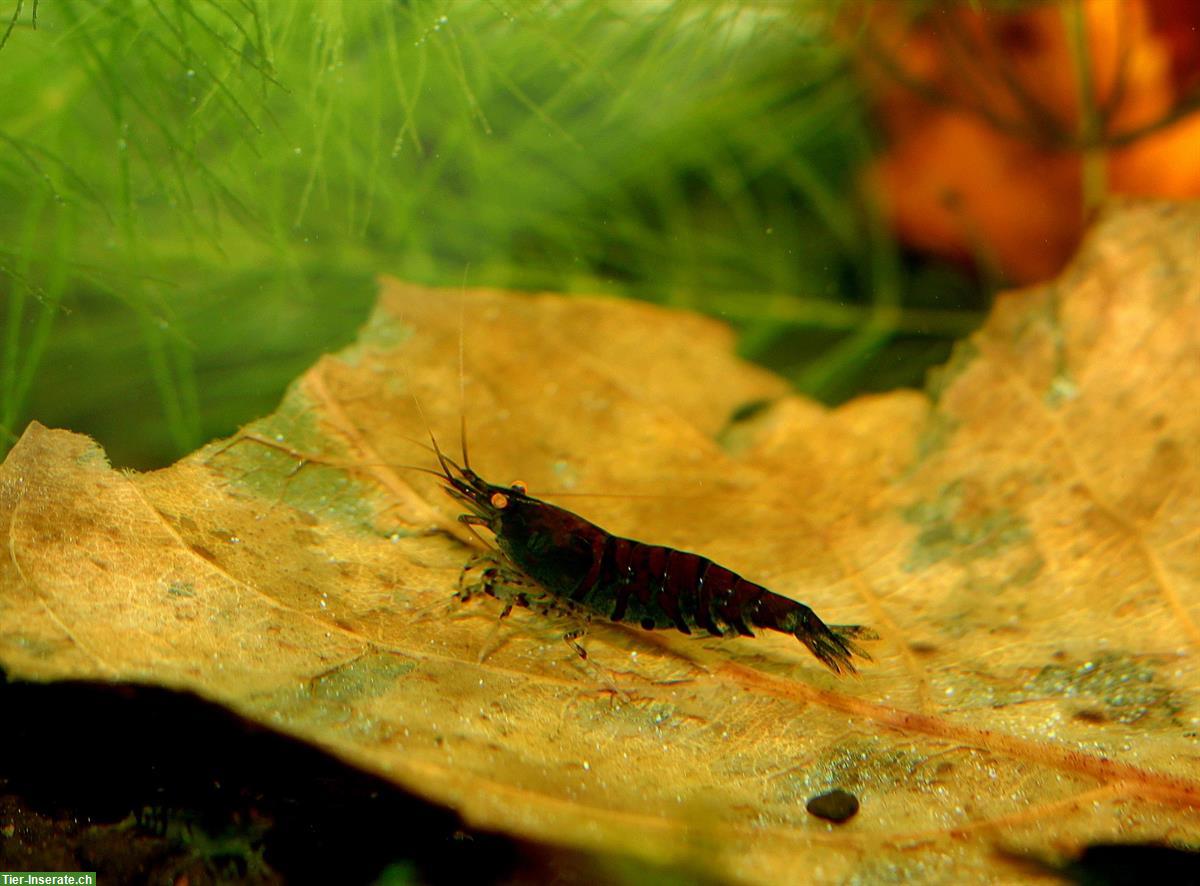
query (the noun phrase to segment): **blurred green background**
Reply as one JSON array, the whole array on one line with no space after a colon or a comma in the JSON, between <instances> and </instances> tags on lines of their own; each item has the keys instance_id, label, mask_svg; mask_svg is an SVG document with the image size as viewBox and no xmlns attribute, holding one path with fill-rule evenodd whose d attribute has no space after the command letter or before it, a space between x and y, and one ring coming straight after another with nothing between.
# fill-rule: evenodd
<instances>
[{"instance_id":1,"label":"blurred green background","mask_svg":"<svg viewBox=\"0 0 1200 886\"><path fill-rule=\"evenodd\" d=\"M902 254L861 174L878 146L866 102L847 55L845 28L835 40L830 3L463 0L271 0L10 0L0 3L0 288L3 323L0 368L0 448L7 451L30 419L92 434L118 465L159 466L273 408L287 383L322 353L349 343L374 301L374 275L384 272L427 284L609 293L702 311L735 325L744 355L788 376L799 390L834 404L862 391L916 384L981 317L987 288L959 269Z\"/></svg>"}]
</instances>

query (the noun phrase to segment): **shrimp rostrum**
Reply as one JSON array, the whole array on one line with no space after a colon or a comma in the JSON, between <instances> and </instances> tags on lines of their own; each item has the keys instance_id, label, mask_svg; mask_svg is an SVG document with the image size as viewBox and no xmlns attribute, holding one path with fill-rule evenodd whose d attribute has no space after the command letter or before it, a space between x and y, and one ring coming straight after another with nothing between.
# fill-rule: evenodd
<instances>
[{"instance_id":1,"label":"shrimp rostrum","mask_svg":"<svg viewBox=\"0 0 1200 886\"><path fill-rule=\"evenodd\" d=\"M469 510L458 521L490 530L504 559L521 573L516 594L505 590L506 615L513 605L601 615L615 622L631 622L647 630L674 628L688 635L698 630L721 636L752 636L755 627L793 635L834 673L857 671L851 658L871 659L856 641L878 639L874 631L858 625L827 625L807 606L771 591L698 554L616 536L572 512L529 495L522 483L506 487L489 483L471 469L464 449L463 466L446 456L433 441L446 491ZM487 569L479 588L494 596L502 596L497 587L501 569Z\"/></svg>"}]
</instances>

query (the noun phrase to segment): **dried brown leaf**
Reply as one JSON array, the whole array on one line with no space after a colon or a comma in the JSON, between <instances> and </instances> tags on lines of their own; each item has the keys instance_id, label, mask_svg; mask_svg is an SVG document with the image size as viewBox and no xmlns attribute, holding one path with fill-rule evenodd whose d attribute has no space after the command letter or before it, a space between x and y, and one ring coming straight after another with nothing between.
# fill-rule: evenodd
<instances>
[{"instance_id":1,"label":"dried brown leaf","mask_svg":"<svg viewBox=\"0 0 1200 886\"><path fill-rule=\"evenodd\" d=\"M1200 208L1132 205L1109 216L1059 282L1006 297L925 394L903 392L861 399L833 411L787 396L731 436L725 422L738 404L783 394L783 383L730 357L730 335L712 322L639 304L480 292L464 294L465 395L474 465L494 482L522 477L534 491L613 493L560 501L614 531L705 553L842 623L870 623L884 635L859 679L834 678L788 636L716 641L596 623L587 639L591 668L561 642L562 624L519 610L495 633L498 604L485 599L457 609L447 600L471 551L434 479L396 465L430 463L412 393L444 445L457 449L459 295L388 282L376 314L353 349L322 361L296 383L276 415L161 472L121 475L85 437L32 425L0 470L0 662L11 678L134 681L192 690L456 809L474 824L558 844L632 854L748 882L900 878L926 881L1008 879L1021 871L996 848L1056 857L1097 839L1200 841L1197 709L1200 600ZM862 811L840 827L809 815L806 800L835 786L856 794Z\"/></svg>"}]
</instances>

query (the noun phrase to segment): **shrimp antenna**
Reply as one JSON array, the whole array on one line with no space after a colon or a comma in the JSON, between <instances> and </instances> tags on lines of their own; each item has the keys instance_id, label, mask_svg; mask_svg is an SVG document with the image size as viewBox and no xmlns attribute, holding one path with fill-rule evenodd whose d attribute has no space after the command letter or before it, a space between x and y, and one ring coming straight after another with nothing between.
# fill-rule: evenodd
<instances>
[{"instance_id":1,"label":"shrimp antenna","mask_svg":"<svg viewBox=\"0 0 1200 886\"><path fill-rule=\"evenodd\" d=\"M463 475L463 469L441 451L431 427L414 392L412 395L414 403L425 427L432 445L432 450L442 469L442 474L432 470L411 466L413 468L441 478L450 483L446 488L451 490L453 495L453 481L454 475L450 468L455 468L459 475ZM484 546L496 550L495 545L490 543L470 524L466 524L467 528ZM409 438L405 438L421 446L425 445ZM464 461L466 456L464 445Z\"/></svg>"},{"instance_id":2,"label":"shrimp antenna","mask_svg":"<svg viewBox=\"0 0 1200 886\"><path fill-rule=\"evenodd\" d=\"M470 264L466 263L464 270L463 279L460 294L458 358L459 368L460 443L463 467L467 473L471 471L468 451L465 403L465 293ZM496 545L488 543L471 524L466 524L471 533L486 546L495 550Z\"/></svg>"},{"instance_id":3,"label":"shrimp antenna","mask_svg":"<svg viewBox=\"0 0 1200 886\"><path fill-rule=\"evenodd\" d=\"M433 452L447 478L451 477L450 465L457 466L443 454L438 445L436 438L420 404L419 400L414 393L412 395L414 403L425 427L432 445Z\"/></svg>"},{"instance_id":4,"label":"shrimp antenna","mask_svg":"<svg viewBox=\"0 0 1200 886\"><path fill-rule=\"evenodd\" d=\"M439 452L435 447L418 439L402 434L393 434L396 438L410 443L436 456ZM461 471L461 467L452 459L443 452L442 456L449 465L457 470ZM437 472L433 471L434 475L443 476Z\"/></svg>"},{"instance_id":5,"label":"shrimp antenna","mask_svg":"<svg viewBox=\"0 0 1200 886\"><path fill-rule=\"evenodd\" d=\"M460 296L458 357L459 361L460 424L460 441L463 463L465 469L470 470L466 428L465 405L465 291L469 269L469 262L464 269L463 281Z\"/></svg>"},{"instance_id":6,"label":"shrimp antenna","mask_svg":"<svg viewBox=\"0 0 1200 886\"><path fill-rule=\"evenodd\" d=\"M419 439L402 434L394 434L397 438L410 443L432 454L436 453L433 447Z\"/></svg>"},{"instance_id":7,"label":"shrimp antenna","mask_svg":"<svg viewBox=\"0 0 1200 886\"><path fill-rule=\"evenodd\" d=\"M393 469L418 471L445 480L444 475L434 470L422 466L394 463L380 463L380 466ZM369 463L363 466L371 466Z\"/></svg>"}]
</instances>

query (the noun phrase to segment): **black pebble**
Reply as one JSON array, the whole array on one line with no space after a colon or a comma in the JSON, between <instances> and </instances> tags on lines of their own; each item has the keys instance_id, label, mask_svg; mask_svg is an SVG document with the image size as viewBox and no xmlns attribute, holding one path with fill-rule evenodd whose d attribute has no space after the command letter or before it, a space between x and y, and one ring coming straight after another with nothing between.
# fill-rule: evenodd
<instances>
[{"instance_id":1,"label":"black pebble","mask_svg":"<svg viewBox=\"0 0 1200 886\"><path fill-rule=\"evenodd\" d=\"M810 798L806 805L807 811L814 816L837 823L842 823L853 817L859 811L859 801L855 795L841 789L835 789Z\"/></svg>"}]
</instances>

